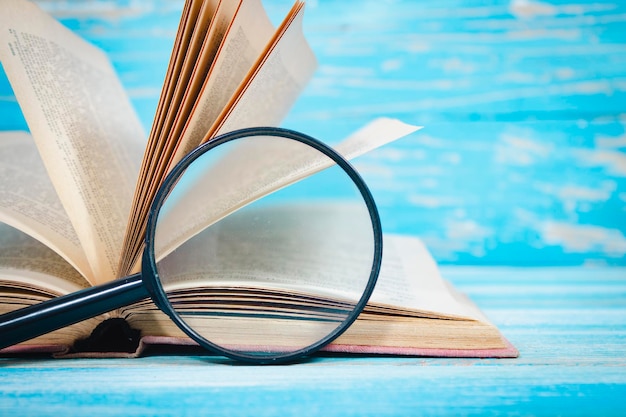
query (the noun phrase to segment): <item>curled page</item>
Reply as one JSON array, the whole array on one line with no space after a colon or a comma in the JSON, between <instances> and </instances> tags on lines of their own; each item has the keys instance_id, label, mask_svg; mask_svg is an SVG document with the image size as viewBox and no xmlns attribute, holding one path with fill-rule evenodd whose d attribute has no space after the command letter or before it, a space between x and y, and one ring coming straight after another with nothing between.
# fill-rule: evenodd
<instances>
[{"instance_id":1,"label":"curled page","mask_svg":"<svg viewBox=\"0 0 626 417\"><path fill-rule=\"evenodd\" d=\"M93 283L93 274L75 231L49 179L31 136L25 132L1 132L0 137L0 205L0 221L20 230L41 242L57 253L68 262L88 280Z\"/></svg>"},{"instance_id":2,"label":"curled page","mask_svg":"<svg viewBox=\"0 0 626 417\"><path fill-rule=\"evenodd\" d=\"M297 143L290 147L284 142L259 138L232 149L218 161L204 171L201 163L193 167L199 170L195 175L194 183L186 187L176 187L176 204L169 210L160 214L159 221L159 239L155 248L158 256L164 256L207 227L248 204L273 192L331 166L334 162L317 151ZM365 152L412 133L421 128L406 124L396 120L383 118L375 120L351 136L336 148L345 150L344 158L354 158Z\"/></svg>"},{"instance_id":3,"label":"curled page","mask_svg":"<svg viewBox=\"0 0 626 417\"><path fill-rule=\"evenodd\" d=\"M5 302L0 301L0 311L5 307L9 307L6 302L6 297L14 297L14 303L23 303L30 298L29 292L23 293L7 290L6 286L16 289L34 290L38 293L50 296L58 296L87 288L91 285L79 272L52 250L43 244L17 229L5 224L0 223L0 287L4 287L0 293L0 300L5 297Z\"/></svg>"},{"instance_id":4,"label":"curled page","mask_svg":"<svg viewBox=\"0 0 626 417\"><path fill-rule=\"evenodd\" d=\"M111 65L103 52L81 39L33 4L20 0L3 0L0 16L0 59L27 121L52 182L81 242L97 283L108 281L116 277L125 226L128 220L134 185L145 145L145 140L141 125Z\"/></svg>"},{"instance_id":5,"label":"curled page","mask_svg":"<svg viewBox=\"0 0 626 417\"><path fill-rule=\"evenodd\" d=\"M255 65L235 94L231 98L205 137L205 141L220 134L243 128L259 126L278 126L311 78L317 66L316 58L303 34L304 2L296 2L290 13L274 36L266 52Z\"/></svg>"},{"instance_id":6,"label":"curled page","mask_svg":"<svg viewBox=\"0 0 626 417\"><path fill-rule=\"evenodd\" d=\"M233 94L237 89L261 54L274 33L274 28L262 5L260 0L244 0L241 4L235 14L216 53L214 62L208 72L199 94L185 123L179 143L176 147L176 152L169 165L172 166L201 142L205 135ZM218 10L225 8L228 3L219 5Z\"/></svg>"}]
</instances>

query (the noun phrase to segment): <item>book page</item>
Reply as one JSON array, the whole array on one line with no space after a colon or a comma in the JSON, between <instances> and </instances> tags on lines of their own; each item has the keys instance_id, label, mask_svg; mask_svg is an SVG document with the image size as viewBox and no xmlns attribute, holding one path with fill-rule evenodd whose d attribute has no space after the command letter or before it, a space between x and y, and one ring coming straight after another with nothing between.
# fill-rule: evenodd
<instances>
[{"instance_id":1,"label":"book page","mask_svg":"<svg viewBox=\"0 0 626 417\"><path fill-rule=\"evenodd\" d=\"M233 94L238 88L269 43L275 30L260 1L261 0L243 0L220 45L214 62L209 72L189 118L184 127L181 139L174 156L170 163L170 168L193 148L199 145Z\"/></svg>"},{"instance_id":2,"label":"book page","mask_svg":"<svg viewBox=\"0 0 626 417\"><path fill-rule=\"evenodd\" d=\"M425 246L418 238L406 236L385 234L384 238L383 261L378 283L370 299L369 305L380 304L397 308L430 313L444 317L467 317L474 318L470 311L463 307L450 292L448 286L441 277L437 265Z\"/></svg>"},{"instance_id":3,"label":"book page","mask_svg":"<svg viewBox=\"0 0 626 417\"><path fill-rule=\"evenodd\" d=\"M179 185L176 189L177 205L170 211L161 215L159 219L159 227L164 237L158 242L157 253L166 254L203 229L238 209L270 193L331 166L334 162L316 150L293 140L260 137L242 140L210 151L206 159L198 160L193 166L196 177L186 190ZM355 158L363 152L383 145L420 129L393 119L382 118L375 120L357 131L337 147L347 152L346 158Z\"/></svg>"},{"instance_id":4,"label":"book page","mask_svg":"<svg viewBox=\"0 0 626 417\"><path fill-rule=\"evenodd\" d=\"M137 238L138 232L145 221L146 212L154 194L149 194L154 187L158 187L160 181L154 180L158 168L169 151L164 140L168 135L172 117L178 110L175 95L176 91L181 89L180 83L181 75L184 70L184 63L189 61L188 52L194 33L198 38L201 34L201 30L196 30L197 23L201 28L204 22L210 19L212 0L187 0L182 13L155 115L142 161L139 175L137 179L130 217L126 228L122 253L123 255L119 263L119 270L122 275L128 274L132 262L131 258L138 252L140 245Z\"/></svg>"},{"instance_id":5,"label":"book page","mask_svg":"<svg viewBox=\"0 0 626 417\"><path fill-rule=\"evenodd\" d=\"M416 126L408 124L396 119L381 117L373 120L353 133L347 138L333 146L333 148L345 158L350 160L403 137L422 129L422 126Z\"/></svg>"},{"instance_id":6,"label":"book page","mask_svg":"<svg viewBox=\"0 0 626 417\"><path fill-rule=\"evenodd\" d=\"M144 163L152 163L148 156L160 150L156 147L161 136L166 135L168 131L167 120L171 113L176 111L177 105L171 104L176 100L175 95L176 91L181 89L181 77L185 78L184 65L196 57L188 57L189 49L195 35L196 39L202 35L201 28L210 21L212 10L208 7L214 2L199 0L187 0L182 14L164 82L152 129L150 133L148 151L144 156Z\"/></svg>"},{"instance_id":7,"label":"book page","mask_svg":"<svg viewBox=\"0 0 626 417\"><path fill-rule=\"evenodd\" d=\"M56 296L65 294L89 287L90 283L83 278L72 266L53 251L35 239L8 225L0 223L0 287L6 286L16 289L40 289Z\"/></svg>"},{"instance_id":8,"label":"book page","mask_svg":"<svg viewBox=\"0 0 626 417\"><path fill-rule=\"evenodd\" d=\"M221 134L238 129L259 126L277 126L286 115L299 95L313 75L317 66L317 61L304 36L303 27L304 3L296 3L292 12L275 37L267 53L248 76L246 84L240 88L222 112L205 137L204 141Z\"/></svg>"},{"instance_id":9,"label":"book page","mask_svg":"<svg viewBox=\"0 0 626 417\"><path fill-rule=\"evenodd\" d=\"M173 108L169 120L169 125L160 132L160 136L154 146L159 148L159 155L150 153L152 164L144 180L145 184L134 204L136 218L128 232L125 245L129 253L129 258L125 260L122 270L128 270L137 258L141 247L150 204L169 169L177 162L192 148L198 145L217 116L266 46L275 31L259 0L228 1L222 0L218 5L206 39L201 51L198 66L193 68L193 78L186 91L181 89L179 93L184 92L183 102ZM210 68L200 68L201 64Z\"/></svg>"},{"instance_id":10,"label":"book page","mask_svg":"<svg viewBox=\"0 0 626 417\"><path fill-rule=\"evenodd\" d=\"M181 130L188 119L191 108L196 99L202 83L208 76L210 64L223 34L214 30L224 24L223 20L227 18L229 23L240 2L234 1L219 2L220 8L216 10L218 4L218 0L204 0L195 24L185 28L185 32L191 31L191 35L184 33L183 38L190 37L185 46L182 62L176 64L182 66L175 80L175 88L170 101L167 105L167 114L158 141L163 147L161 157L155 158L153 154L146 154L145 157L152 166L153 180L146 183L151 189L161 182L161 178L165 174L164 170L180 137Z\"/></svg>"},{"instance_id":11,"label":"book page","mask_svg":"<svg viewBox=\"0 0 626 417\"><path fill-rule=\"evenodd\" d=\"M371 227L365 228L369 215L363 204L330 203L319 204L309 203L294 204L288 203L262 206L237 212L225 218L183 244L176 251L158 263L159 275L167 291L194 288L198 294L204 294L201 288L216 288L227 294L232 287L246 289L252 304L271 295L267 293L255 293L256 289L276 291L281 298L295 302L298 294L320 297L328 297L332 300L359 300L371 271L373 244ZM461 318L475 318L473 313L459 302L441 277L435 262L422 242L418 238L396 235L385 235L381 271L366 311L384 311L422 317ZM260 225L273 225L265 232ZM238 296L233 290L229 298ZM190 293L187 304L194 299Z\"/></svg>"},{"instance_id":12,"label":"book page","mask_svg":"<svg viewBox=\"0 0 626 417\"><path fill-rule=\"evenodd\" d=\"M193 26L187 25L183 34L185 53L177 57L176 67L180 66L180 73L176 73L176 87L168 104L167 115L158 137L154 139L157 147L144 154L145 164L149 166L147 173L140 183L142 189L139 198L135 203L134 212L137 218L130 233L134 233L136 238L143 235L148 209L159 187L172 164L172 156L181 141L182 129L189 120L189 115L197 99L203 85L208 81L215 56L228 28L240 6L241 1L220 1L218 5L215 0L204 1L197 20ZM139 248L138 242L135 242L134 248ZM212 17L209 22L209 12ZM179 58L184 55L184 60ZM128 252L134 253L134 249Z\"/></svg>"},{"instance_id":13,"label":"book page","mask_svg":"<svg viewBox=\"0 0 626 417\"><path fill-rule=\"evenodd\" d=\"M46 172L32 137L27 132L0 132L0 201L0 221L19 229L45 244L70 263L89 280L93 280L93 275L77 236Z\"/></svg>"},{"instance_id":14,"label":"book page","mask_svg":"<svg viewBox=\"0 0 626 417\"><path fill-rule=\"evenodd\" d=\"M108 281L116 277L125 226L128 219L133 190L145 144L142 127L110 63L102 51L84 41L32 4L21 0L5 0L0 18L0 59L22 109L52 182L81 242L97 283Z\"/></svg>"},{"instance_id":15,"label":"book page","mask_svg":"<svg viewBox=\"0 0 626 417\"><path fill-rule=\"evenodd\" d=\"M251 293L256 298L271 297L271 294L255 293L256 289L288 292L280 297L295 300L289 293L296 293L308 296L331 297L343 300L357 301L361 296L370 277L374 250L374 241L369 212L363 201L344 200L334 203L320 202L316 199L300 198L296 201L283 199L238 211L228 216L183 244L175 252L158 262L159 276L166 290L196 288L201 295L201 288L228 288L232 287L248 289L241 297Z\"/></svg>"},{"instance_id":16,"label":"book page","mask_svg":"<svg viewBox=\"0 0 626 417\"><path fill-rule=\"evenodd\" d=\"M224 66L230 64L230 60L242 60L247 57L246 50L234 50L232 46L234 40L229 28L238 24L252 13L260 13L255 21L261 30L254 34L259 29L253 26L244 26L258 43L268 36L264 33L263 28L272 30L271 24L267 18L260 2L248 0L244 1L240 0L228 1L224 0L219 2L211 23L200 47L199 54L194 60L185 64L189 66L189 78L181 91L180 104L173 113L175 118L167 136L168 157L161 163L164 174L191 149L187 149L181 156L179 148L189 148L189 143L194 141L193 134L184 134L184 127L194 122L193 109L200 105L208 105L201 100L208 94L215 94L215 91L208 91L216 88L220 94L228 94L229 84L215 84L215 77L224 76L220 72ZM203 116L200 120L204 122L211 117L208 112L219 106L219 102L212 102L204 109ZM233 82L237 82L237 67L229 74ZM200 141L199 137L191 147L197 146ZM250 21L246 21L244 25L249 25ZM221 49L226 56L222 56Z\"/></svg>"}]
</instances>

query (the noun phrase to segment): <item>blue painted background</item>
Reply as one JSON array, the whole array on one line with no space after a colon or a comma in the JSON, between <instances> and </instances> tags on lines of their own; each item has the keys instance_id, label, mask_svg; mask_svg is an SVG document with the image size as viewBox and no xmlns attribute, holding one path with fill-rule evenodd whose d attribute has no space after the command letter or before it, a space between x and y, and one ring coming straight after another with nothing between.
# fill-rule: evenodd
<instances>
[{"instance_id":1,"label":"blue painted background","mask_svg":"<svg viewBox=\"0 0 626 417\"><path fill-rule=\"evenodd\" d=\"M421 235L440 263L495 265L626 265L626 2L609 1L490 1L308 1L305 23L308 38L321 63L316 76L284 124L332 143L377 116L390 116L427 127L423 130L357 161L378 202L386 231ZM47 1L38 2L73 30L108 52L148 132L182 8L182 1ZM0 130L26 128L3 72L0 76ZM288 9L290 1L265 0L266 7L275 20Z\"/></svg>"}]
</instances>

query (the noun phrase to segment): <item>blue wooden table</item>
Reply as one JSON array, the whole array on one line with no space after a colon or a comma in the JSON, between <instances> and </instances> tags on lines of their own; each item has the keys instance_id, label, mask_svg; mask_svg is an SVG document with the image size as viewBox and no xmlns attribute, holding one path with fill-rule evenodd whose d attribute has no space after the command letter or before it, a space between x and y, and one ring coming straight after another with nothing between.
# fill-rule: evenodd
<instances>
[{"instance_id":1,"label":"blue wooden table","mask_svg":"<svg viewBox=\"0 0 626 417\"><path fill-rule=\"evenodd\" d=\"M353 415L487 415L492 414L609 416L625 414L626 388L626 270L615 268L515 268L445 267L444 274L474 299L518 348L521 355L516 359L454 359L354 356L318 356L300 364L280 366L257 366L239 365L221 357L156 355L138 359L66 360L7 358L0 360L0 415L298 415L342 416Z\"/></svg>"},{"instance_id":2,"label":"blue wooden table","mask_svg":"<svg viewBox=\"0 0 626 417\"><path fill-rule=\"evenodd\" d=\"M427 128L356 162L379 204L385 231L420 235L443 266L444 275L469 294L520 351L519 359L493 360L334 356L319 356L301 364L277 367L242 366L214 356L157 354L134 360L51 360L43 358L5 358L0 360L0 415L88 414L145 415L214 414L237 415L453 415L464 414L565 415L625 415L626 386L626 3L615 0L598 2L513 0L420 2L409 0L383 1L377 0L347 1L320 0L308 2L304 28L321 65L315 77L284 124L332 143L377 116L392 116ZM40 4L76 32L107 51L145 127L149 130L183 2L154 0L85 2L41 0ZM0 72L0 130L27 128L9 85ZM289 0L265 0L266 7L275 20L289 7Z\"/></svg>"}]
</instances>

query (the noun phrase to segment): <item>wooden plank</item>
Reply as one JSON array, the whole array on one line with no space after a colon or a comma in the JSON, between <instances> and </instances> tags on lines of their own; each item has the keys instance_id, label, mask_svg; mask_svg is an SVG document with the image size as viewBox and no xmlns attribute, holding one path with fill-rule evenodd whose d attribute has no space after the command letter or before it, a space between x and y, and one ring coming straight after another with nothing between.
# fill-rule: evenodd
<instances>
[{"instance_id":1,"label":"wooden plank","mask_svg":"<svg viewBox=\"0 0 626 417\"><path fill-rule=\"evenodd\" d=\"M295 365L277 366L242 366L216 356L152 356L134 360L56 360L17 358L0 360L0 414L7 415L19 411L19 415L82 413L138 415L207 414L250 415L302 414L311 415L405 415L410 412L428 415L482 414L561 415L617 415L622 413L626 382L626 270L617 268L466 268L445 267L443 273L471 296L519 349L521 356L517 359L452 359L324 355ZM537 300L537 295L551 293L554 303Z\"/></svg>"}]
</instances>

